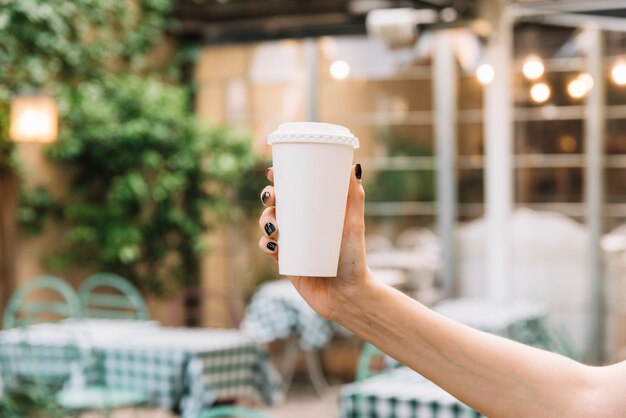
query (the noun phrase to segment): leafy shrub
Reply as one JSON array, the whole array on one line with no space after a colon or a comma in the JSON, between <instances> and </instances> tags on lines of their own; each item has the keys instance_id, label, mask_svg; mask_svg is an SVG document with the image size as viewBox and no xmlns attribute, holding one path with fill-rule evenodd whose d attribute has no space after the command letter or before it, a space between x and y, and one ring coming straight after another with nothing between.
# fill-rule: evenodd
<instances>
[{"instance_id":1,"label":"leafy shrub","mask_svg":"<svg viewBox=\"0 0 626 418\"><path fill-rule=\"evenodd\" d=\"M200 128L187 108L188 98L184 89L165 84L152 77L126 76L109 76L99 81L82 83L70 91L62 106L64 124L59 143L51 149L50 156L56 162L70 166L76 173L68 198L63 202L64 216L71 227L65 238L70 245L51 260L57 267L73 264L86 265L92 270L112 271L129 278L145 290L159 295L166 290L165 283L194 284L198 279L198 254L207 248L202 239L206 231L223 215L237 215L236 192L242 179L241 174L255 163L251 138L222 127Z\"/></svg>"}]
</instances>

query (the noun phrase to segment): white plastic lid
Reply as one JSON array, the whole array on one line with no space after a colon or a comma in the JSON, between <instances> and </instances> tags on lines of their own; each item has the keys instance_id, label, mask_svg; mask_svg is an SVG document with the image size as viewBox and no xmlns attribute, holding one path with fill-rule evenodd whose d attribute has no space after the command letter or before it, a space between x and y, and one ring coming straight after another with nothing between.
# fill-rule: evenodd
<instances>
[{"instance_id":1,"label":"white plastic lid","mask_svg":"<svg viewBox=\"0 0 626 418\"><path fill-rule=\"evenodd\" d=\"M346 128L342 126L333 124L312 122L290 122L282 124L272 133L268 137L267 144L290 142L312 142L349 145L356 149L359 148L359 140Z\"/></svg>"}]
</instances>

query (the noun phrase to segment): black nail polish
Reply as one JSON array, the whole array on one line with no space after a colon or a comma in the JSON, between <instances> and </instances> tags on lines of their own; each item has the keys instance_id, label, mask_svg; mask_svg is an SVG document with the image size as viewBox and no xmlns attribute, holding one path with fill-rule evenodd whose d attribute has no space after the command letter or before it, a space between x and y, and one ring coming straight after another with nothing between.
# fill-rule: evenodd
<instances>
[{"instance_id":1,"label":"black nail polish","mask_svg":"<svg viewBox=\"0 0 626 418\"><path fill-rule=\"evenodd\" d=\"M264 203L270 198L270 194L269 192L265 192L263 193L261 198L263 203Z\"/></svg>"},{"instance_id":2,"label":"black nail polish","mask_svg":"<svg viewBox=\"0 0 626 418\"><path fill-rule=\"evenodd\" d=\"M265 233L266 231L267 236L269 236L276 231L276 230L275 226L271 223L266 223L264 227Z\"/></svg>"},{"instance_id":3,"label":"black nail polish","mask_svg":"<svg viewBox=\"0 0 626 418\"><path fill-rule=\"evenodd\" d=\"M267 248L271 251L275 251L275 250L277 246L277 244L273 242L268 242L267 244Z\"/></svg>"},{"instance_id":4,"label":"black nail polish","mask_svg":"<svg viewBox=\"0 0 626 418\"><path fill-rule=\"evenodd\" d=\"M356 178L360 180L362 176L362 169L360 164L358 162L355 167L355 174Z\"/></svg>"}]
</instances>

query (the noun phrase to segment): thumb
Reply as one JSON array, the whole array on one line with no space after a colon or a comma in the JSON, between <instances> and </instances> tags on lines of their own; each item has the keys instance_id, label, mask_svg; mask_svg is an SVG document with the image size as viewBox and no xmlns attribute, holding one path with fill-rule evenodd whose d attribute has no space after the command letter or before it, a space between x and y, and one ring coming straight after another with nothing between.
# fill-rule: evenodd
<instances>
[{"instance_id":1,"label":"thumb","mask_svg":"<svg viewBox=\"0 0 626 418\"><path fill-rule=\"evenodd\" d=\"M363 188L361 179L362 173L362 168L360 164L357 164L352 167L347 201L346 216L346 221L354 225L364 225L364 213L365 193Z\"/></svg>"}]
</instances>

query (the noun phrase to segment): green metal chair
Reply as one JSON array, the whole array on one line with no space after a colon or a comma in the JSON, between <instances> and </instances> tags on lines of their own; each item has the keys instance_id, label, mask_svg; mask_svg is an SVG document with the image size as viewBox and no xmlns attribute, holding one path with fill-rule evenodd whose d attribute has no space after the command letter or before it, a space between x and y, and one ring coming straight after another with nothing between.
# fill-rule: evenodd
<instances>
[{"instance_id":1,"label":"green metal chair","mask_svg":"<svg viewBox=\"0 0 626 418\"><path fill-rule=\"evenodd\" d=\"M386 356L383 352L373 345L365 341L362 351L358 360L356 374L355 378L356 382L360 382L383 371ZM381 359L381 364L383 366L372 370L374 363L374 359L378 357Z\"/></svg>"},{"instance_id":2,"label":"green metal chair","mask_svg":"<svg viewBox=\"0 0 626 418\"><path fill-rule=\"evenodd\" d=\"M32 408L44 408L48 417L64 417L62 409L55 400L55 395L63 386L69 378L71 371L70 363L76 355L76 349L60 347L55 352L54 356L47 359L48 363L56 365L48 370L27 366L37 365L38 359L35 348L30 344L30 326L42 323L59 321L78 317L80 313L79 299L73 289L63 280L53 276L42 276L31 280L17 289L10 298L4 312L3 324L5 331L10 329L13 337L9 345L5 345L4 339L0 347L0 364L2 375L4 393L3 398L2 416L18 417L33 413ZM8 338L8 334L3 333L2 338Z\"/></svg>"},{"instance_id":3,"label":"green metal chair","mask_svg":"<svg viewBox=\"0 0 626 418\"><path fill-rule=\"evenodd\" d=\"M80 304L75 292L66 282L59 278L52 276L42 276L31 280L19 288L11 297L4 312L3 324L5 329L13 328L31 325L38 323L79 317L80 313ZM47 292L46 301L33 300L29 300L28 296L32 295L37 292ZM48 300L55 295L60 300Z\"/></svg>"},{"instance_id":4,"label":"green metal chair","mask_svg":"<svg viewBox=\"0 0 626 418\"><path fill-rule=\"evenodd\" d=\"M146 302L140 292L126 279L111 273L97 273L86 279L81 285L79 291L80 302L82 309L83 316L87 318L112 319L145 320L149 320L149 314Z\"/></svg>"},{"instance_id":5,"label":"green metal chair","mask_svg":"<svg viewBox=\"0 0 626 418\"><path fill-rule=\"evenodd\" d=\"M262 413L248 408L239 407L235 406L219 406L205 411L200 414L199 418L224 418L228 417L239 418L272 418Z\"/></svg>"}]
</instances>

